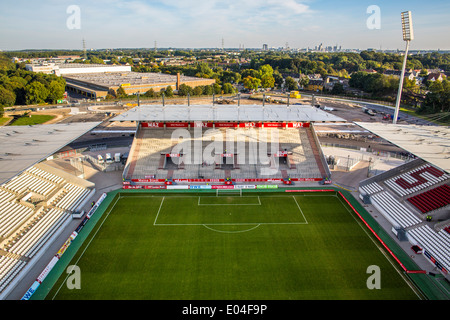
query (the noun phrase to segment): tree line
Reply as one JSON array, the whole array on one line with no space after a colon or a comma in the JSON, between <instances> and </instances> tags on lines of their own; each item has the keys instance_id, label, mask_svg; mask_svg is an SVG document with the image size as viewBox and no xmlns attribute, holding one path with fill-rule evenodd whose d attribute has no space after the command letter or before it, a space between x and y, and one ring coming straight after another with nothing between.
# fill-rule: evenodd
<instances>
[{"instance_id":1,"label":"tree line","mask_svg":"<svg viewBox=\"0 0 450 320\"><path fill-rule=\"evenodd\" d=\"M6 58L3 55L0 59L0 106L1 114L3 116L4 108L16 105L26 105L46 103L54 104L58 100L63 98L66 84L64 78L51 74L37 73L25 70L24 64L16 64L12 63Z\"/></svg>"}]
</instances>

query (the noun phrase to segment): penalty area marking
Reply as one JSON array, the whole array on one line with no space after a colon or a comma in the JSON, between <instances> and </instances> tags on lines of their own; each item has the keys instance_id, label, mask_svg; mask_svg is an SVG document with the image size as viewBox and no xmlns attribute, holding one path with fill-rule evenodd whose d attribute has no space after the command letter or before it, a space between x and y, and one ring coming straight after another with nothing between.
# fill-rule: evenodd
<instances>
[{"instance_id":1,"label":"penalty area marking","mask_svg":"<svg viewBox=\"0 0 450 320\"><path fill-rule=\"evenodd\" d=\"M305 216L298 203L295 197L296 196L292 196L294 200L297 205L297 206L303 217L305 221L305 224L308 224L308 222Z\"/></svg>"},{"instance_id":2,"label":"penalty area marking","mask_svg":"<svg viewBox=\"0 0 450 320\"><path fill-rule=\"evenodd\" d=\"M308 222L294 195L292 197L298 208L304 220L303 222L254 222L232 223L157 223L157 220L161 211L165 198L164 196L162 199L153 224L155 226L207 226L205 225L212 226L225 226L252 225L256 225L256 227L263 225L307 225ZM259 204L252 204L255 205L262 205L258 195ZM219 204L225 206L231 204ZM203 206L208 206L207 204ZM200 202L200 196L199 199ZM233 204L236 205L238 204Z\"/></svg>"},{"instance_id":3,"label":"penalty area marking","mask_svg":"<svg viewBox=\"0 0 450 320\"><path fill-rule=\"evenodd\" d=\"M257 224L257 225L251 228L245 230L233 231L229 231L219 230L209 227L205 224L203 224L204 227L212 231L213 231L221 233L239 233L248 232L253 230L259 227L262 224Z\"/></svg>"}]
</instances>

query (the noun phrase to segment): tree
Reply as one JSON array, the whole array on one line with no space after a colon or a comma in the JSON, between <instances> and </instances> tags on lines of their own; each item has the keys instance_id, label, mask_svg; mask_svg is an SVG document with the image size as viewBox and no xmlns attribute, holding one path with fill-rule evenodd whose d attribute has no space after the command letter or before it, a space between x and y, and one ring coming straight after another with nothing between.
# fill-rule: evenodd
<instances>
[{"instance_id":1,"label":"tree","mask_svg":"<svg viewBox=\"0 0 450 320\"><path fill-rule=\"evenodd\" d=\"M55 80L51 81L48 88L49 92L49 94L47 100L51 103L56 103L56 101L63 98L65 90L65 85L59 81Z\"/></svg>"},{"instance_id":2,"label":"tree","mask_svg":"<svg viewBox=\"0 0 450 320\"><path fill-rule=\"evenodd\" d=\"M204 86L203 89L203 94L206 95L212 95L213 93L213 87L210 85L206 85L208 86Z\"/></svg>"},{"instance_id":3,"label":"tree","mask_svg":"<svg viewBox=\"0 0 450 320\"><path fill-rule=\"evenodd\" d=\"M201 96L203 93L203 88L200 86L198 86L194 88L193 87L192 94L195 96Z\"/></svg>"},{"instance_id":4,"label":"tree","mask_svg":"<svg viewBox=\"0 0 450 320\"><path fill-rule=\"evenodd\" d=\"M434 81L429 87L429 91L426 96L424 101L421 106L418 112L424 114L430 114L446 112L450 112L450 82L446 79L442 81ZM446 116L446 120L450 118L450 116Z\"/></svg>"},{"instance_id":5,"label":"tree","mask_svg":"<svg viewBox=\"0 0 450 320\"><path fill-rule=\"evenodd\" d=\"M193 88L183 83L179 86L178 93L179 96L187 96L188 94L192 94Z\"/></svg>"},{"instance_id":6,"label":"tree","mask_svg":"<svg viewBox=\"0 0 450 320\"><path fill-rule=\"evenodd\" d=\"M116 93L116 97L119 98L125 98L129 96L127 94L121 85L117 90Z\"/></svg>"},{"instance_id":7,"label":"tree","mask_svg":"<svg viewBox=\"0 0 450 320\"><path fill-rule=\"evenodd\" d=\"M275 84L275 80L273 76L272 75L264 74L261 78L261 86L264 88L273 88Z\"/></svg>"},{"instance_id":8,"label":"tree","mask_svg":"<svg viewBox=\"0 0 450 320\"><path fill-rule=\"evenodd\" d=\"M167 87L164 92L165 96L168 97L173 97L174 95L172 86L167 86Z\"/></svg>"},{"instance_id":9,"label":"tree","mask_svg":"<svg viewBox=\"0 0 450 320\"><path fill-rule=\"evenodd\" d=\"M274 71L273 75L275 84L277 87L281 87L281 84L282 86L284 80L282 76L278 71Z\"/></svg>"},{"instance_id":10,"label":"tree","mask_svg":"<svg viewBox=\"0 0 450 320\"><path fill-rule=\"evenodd\" d=\"M154 89L150 88L147 92L144 93L144 96L150 98L154 98L156 97Z\"/></svg>"},{"instance_id":11,"label":"tree","mask_svg":"<svg viewBox=\"0 0 450 320\"><path fill-rule=\"evenodd\" d=\"M0 105L5 107L9 107L13 106L16 100L16 96L14 92L11 91L4 88L5 87L0 86Z\"/></svg>"},{"instance_id":12,"label":"tree","mask_svg":"<svg viewBox=\"0 0 450 320\"><path fill-rule=\"evenodd\" d=\"M299 89L298 88L298 84L292 77L288 76L285 80L285 86L286 90L290 91Z\"/></svg>"},{"instance_id":13,"label":"tree","mask_svg":"<svg viewBox=\"0 0 450 320\"><path fill-rule=\"evenodd\" d=\"M222 93L222 89L220 85L218 83L214 83L212 86L214 94L220 94Z\"/></svg>"},{"instance_id":14,"label":"tree","mask_svg":"<svg viewBox=\"0 0 450 320\"><path fill-rule=\"evenodd\" d=\"M303 88L304 87L308 85L309 81L309 80L308 76L304 75L300 75L299 85Z\"/></svg>"},{"instance_id":15,"label":"tree","mask_svg":"<svg viewBox=\"0 0 450 320\"><path fill-rule=\"evenodd\" d=\"M274 69L268 64L266 64L259 67L260 77L261 78L265 75L273 76Z\"/></svg>"},{"instance_id":16,"label":"tree","mask_svg":"<svg viewBox=\"0 0 450 320\"><path fill-rule=\"evenodd\" d=\"M241 79L241 75L239 73L231 71L223 71L220 77L220 81L223 83L239 83Z\"/></svg>"},{"instance_id":17,"label":"tree","mask_svg":"<svg viewBox=\"0 0 450 320\"><path fill-rule=\"evenodd\" d=\"M258 88L261 84L261 80L257 78L249 76L247 76L247 77L243 79L244 87L250 90L257 90Z\"/></svg>"},{"instance_id":18,"label":"tree","mask_svg":"<svg viewBox=\"0 0 450 320\"><path fill-rule=\"evenodd\" d=\"M228 83L226 83L222 86L222 90L224 94L231 94L235 93L235 89L232 84Z\"/></svg>"},{"instance_id":19,"label":"tree","mask_svg":"<svg viewBox=\"0 0 450 320\"><path fill-rule=\"evenodd\" d=\"M25 87L25 93L26 103L29 104L33 104L44 103L47 98L49 94L49 90L41 83L37 81L33 81L33 82Z\"/></svg>"},{"instance_id":20,"label":"tree","mask_svg":"<svg viewBox=\"0 0 450 320\"><path fill-rule=\"evenodd\" d=\"M260 76L260 72L256 70L252 69L246 69L242 71L241 74L242 79L244 79L250 76L250 77L255 78L259 78Z\"/></svg>"},{"instance_id":21,"label":"tree","mask_svg":"<svg viewBox=\"0 0 450 320\"><path fill-rule=\"evenodd\" d=\"M342 94L346 91L344 91L344 87L343 84L338 82L334 84L332 89L331 92L333 94L340 95L338 94Z\"/></svg>"}]
</instances>

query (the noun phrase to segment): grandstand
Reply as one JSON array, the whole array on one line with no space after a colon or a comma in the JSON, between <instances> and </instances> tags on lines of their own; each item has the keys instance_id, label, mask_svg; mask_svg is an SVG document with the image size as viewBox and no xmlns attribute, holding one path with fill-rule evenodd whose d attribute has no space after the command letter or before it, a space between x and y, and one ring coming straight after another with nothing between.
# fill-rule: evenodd
<instances>
[{"instance_id":1,"label":"grandstand","mask_svg":"<svg viewBox=\"0 0 450 320\"><path fill-rule=\"evenodd\" d=\"M137 121L138 128L123 175L124 187L164 184L166 182L179 184L195 182L199 183L220 182L242 183L249 181L258 181L276 183L331 180L331 176L314 129L314 122L330 121L335 122L344 120L311 107L249 106L233 107L222 105L220 109L213 106L169 106L165 107L155 106L143 106L131 110L111 120L114 121Z\"/></svg>"},{"instance_id":2,"label":"grandstand","mask_svg":"<svg viewBox=\"0 0 450 320\"><path fill-rule=\"evenodd\" d=\"M400 166L360 182L359 191L362 199L367 203L371 203L390 223L395 230L404 230L408 241L413 245L418 245L424 249L424 254L437 269L447 276L450 269L450 235L448 228L450 221L448 215L450 207L450 174L419 158ZM431 222L428 217L436 217Z\"/></svg>"},{"instance_id":3,"label":"grandstand","mask_svg":"<svg viewBox=\"0 0 450 320\"><path fill-rule=\"evenodd\" d=\"M201 133L202 141L198 144L194 138L184 142L185 150L181 149L182 155L177 150L178 141L172 139L173 131L156 128L141 128L136 136L124 174L124 180L141 181L149 178L156 179L170 179L174 180L193 179L209 180L230 178L235 181L239 179L282 179L288 177L295 179L315 179L322 180L326 175L320 156L316 157L318 147L314 140L310 140L311 128L279 130L279 141L277 150L271 150L272 145L267 142L267 162L263 163L252 151L259 152L253 149L254 144L259 145L266 144L260 131L238 128L231 132L232 136L223 128L217 129L214 133L226 138L209 160L195 162L196 155L208 153L213 133L204 128ZM194 129L189 129L188 132L194 135ZM244 147L237 150L236 146L240 144ZM264 169L275 169L273 172ZM270 137L271 132L266 134Z\"/></svg>"},{"instance_id":4,"label":"grandstand","mask_svg":"<svg viewBox=\"0 0 450 320\"><path fill-rule=\"evenodd\" d=\"M95 190L95 184L71 175L61 170L52 167L43 162L28 168L7 182L0 185L0 295L14 281L26 266L35 262L35 258L51 237L59 233L65 224L72 220L72 214L82 208Z\"/></svg>"}]
</instances>

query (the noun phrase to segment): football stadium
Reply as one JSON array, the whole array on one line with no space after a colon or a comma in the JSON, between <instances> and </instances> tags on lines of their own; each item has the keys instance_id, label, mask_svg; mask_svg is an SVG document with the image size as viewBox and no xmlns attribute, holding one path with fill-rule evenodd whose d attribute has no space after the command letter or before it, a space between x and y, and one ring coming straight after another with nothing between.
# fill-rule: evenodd
<instances>
[{"instance_id":1,"label":"football stadium","mask_svg":"<svg viewBox=\"0 0 450 320\"><path fill-rule=\"evenodd\" d=\"M400 126L375 126L369 123L357 123L360 127L384 138L415 155L414 159L394 168L358 181L358 190L349 190L335 184L315 128L323 124L343 124L346 120L310 105L140 105L109 119L111 123L132 123L133 138L126 158L103 160L65 146L96 128L99 123L83 123L74 133L62 125L39 132L42 127L30 126L20 131L0 130L1 136L21 138L1 160L8 169L0 186L1 249L0 298L30 300L446 300L450 298L449 270L450 266L450 175L442 148L448 148L447 128L413 128L419 132L409 132ZM65 157L74 166L84 163L97 170L93 180L53 165L58 157ZM57 144L31 156L13 149L25 144L29 148L41 145L49 135L62 137ZM120 185L116 187L107 184L111 166L120 172Z\"/></svg>"}]
</instances>

